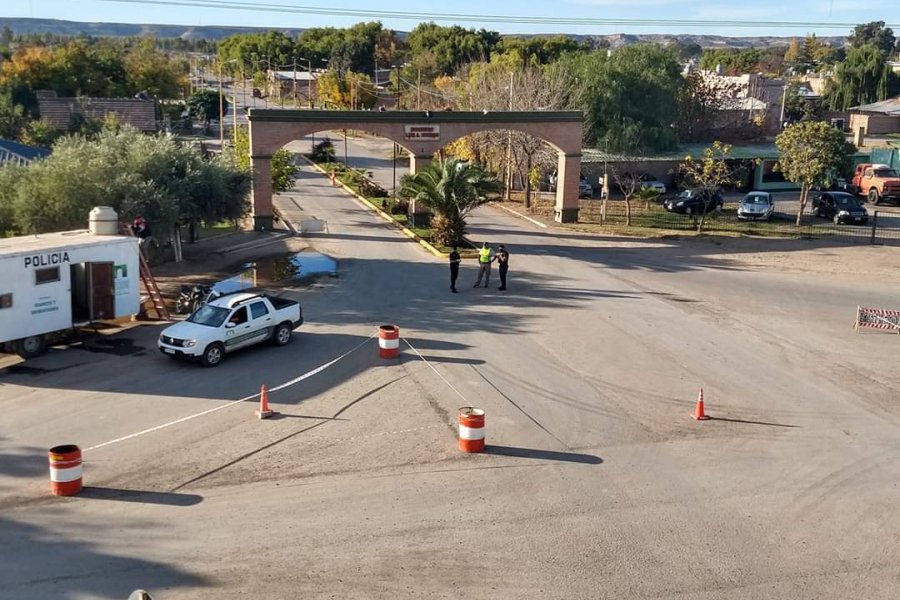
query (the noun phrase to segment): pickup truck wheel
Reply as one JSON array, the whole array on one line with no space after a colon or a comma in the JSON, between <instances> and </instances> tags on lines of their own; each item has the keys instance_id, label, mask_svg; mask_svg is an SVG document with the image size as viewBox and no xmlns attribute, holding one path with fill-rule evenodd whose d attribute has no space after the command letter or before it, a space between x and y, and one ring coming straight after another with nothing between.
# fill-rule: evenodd
<instances>
[{"instance_id":1,"label":"pickup truck wheel","mask_svg":"<svg viewBox=\"0 0 900 600\"><path fill-rule=\"evenodd\" d=\"M868 201L874 205L878 205L880 200L879 194L877 189L871 188L868 193Z\"/></svg>"},{"instance_id":2,"label":"pickup truck wheel","mask_svg":"<svg viewBox=\"0 0 900 600\"><path fill-rule=\"evenodd\" d=\"M38 356L44 352L45 348L44 340L42 336L31 336L17 341L15 344L15 351L20 357L26 359Z\"/></svg>"},{"instance_id":3,"label":"pickup truck wheel","mask_svg":"<svg viewBox=\"0 0 900 600\"><path fill-rule=\"evenodd\" d=\"M292 339L292 327L284 322L276 327L273 337L274 345L281 346L287 345Z\"/></svg>"},{"instance_id":4,"label":"pickup truck wheel","mask_svg":"<svg viewBox=\"0 0 900 600\"><path fill-rule=\"evenodd\" d=\"M207 367L215 367L220 363L224 355L224 347L218 343L213 343L206 347L203 354L200 359L202 366Z\"/></svg>"}]
</instances>

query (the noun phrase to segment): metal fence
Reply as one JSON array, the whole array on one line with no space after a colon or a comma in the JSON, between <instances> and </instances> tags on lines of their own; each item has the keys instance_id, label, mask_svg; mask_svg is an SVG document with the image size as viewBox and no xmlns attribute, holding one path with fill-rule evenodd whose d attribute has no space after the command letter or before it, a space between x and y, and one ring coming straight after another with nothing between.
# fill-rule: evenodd
<instances>
[{"instance_id":1,"label":"metal fence","mask_svg":"<svg viewBox=\"0 0 900 600\"><path fill-rule=\"evenodd\" d=\"M678 231L725 232L750 235L823 239L853 243L884 245L900 245L900 213L870 210L869 220L864 224L840 224L810 215L804 215L800 226L796 226L796 214L776 213L769 221L750 221L737 218L736 205L726 204L722 210L710 213L701 220L701 216L680 214L667 211L659 203L634 200L630 201L630 218L627 214L626 202L620 200L588 200L580 202L579 223L594 224L619 229L626 227ZM552 203L542 200L535 203L535 212L552 214Z\"/></svg>"}]
</instances>

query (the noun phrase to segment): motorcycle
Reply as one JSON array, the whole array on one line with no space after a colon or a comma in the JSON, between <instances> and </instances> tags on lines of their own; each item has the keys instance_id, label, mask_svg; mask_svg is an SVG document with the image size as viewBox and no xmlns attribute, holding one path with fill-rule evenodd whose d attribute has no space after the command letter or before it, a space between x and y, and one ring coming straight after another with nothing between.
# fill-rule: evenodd
<instances>
[{"instance_id":1,"label":"motorcycle","mask_svg":"<svg viewBox=\"0 0 900 600\"><path fill-rule=\"evenodd\" d=\"M195 285L191 286L185 285L181 287L179 296L176 302L176 312L179 314L191 314L196 311L205 304L219 296L220 294L213 290L211 286L203 285Z\"/></svg>"}]
</instances>

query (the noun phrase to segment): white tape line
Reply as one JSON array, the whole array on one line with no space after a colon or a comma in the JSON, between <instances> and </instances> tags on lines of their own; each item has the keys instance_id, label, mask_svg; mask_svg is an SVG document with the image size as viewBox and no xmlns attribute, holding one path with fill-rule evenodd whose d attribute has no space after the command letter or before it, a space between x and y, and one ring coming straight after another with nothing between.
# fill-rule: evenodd
<instances>
[{"instance_id":1,"label":"white tape line","mask_svg":"<svg viewBox=\"0 0 900 600\"><path fill-rule=\"evenodd\" d=\"M83 452L94 450L117 443L147 434L197 418L259 397L259 392L252 395L194 414L112 440L84 449ZM272 392L280 390L293 385L323 371L354 352L375 337L375 333L355 347L337 358L298 377L268 390Z\"/></svg>"},{"instance_id":2,"label":"white tape line","mask_svg":"<svg viewBox=\"0 0 900 600\"><path fill-rule=\"evenodd\" d=\"M498 207L510 213L526 220L544 229L548 228L549 226L539 221L500 204L497 204Z\"/></svg>"},{"instance_id":3,"label":"white tape line","mask_svg":"<svg viewBox=\"0 0 900 600\"><path fill-rule=\"evenodd\" d=\"M470 405L469 401L426 359L416 348L412 346L408 339L403 338L403 340L419 357L427 365L463 400L467 406Z\"/></svg>"}]
</instances>

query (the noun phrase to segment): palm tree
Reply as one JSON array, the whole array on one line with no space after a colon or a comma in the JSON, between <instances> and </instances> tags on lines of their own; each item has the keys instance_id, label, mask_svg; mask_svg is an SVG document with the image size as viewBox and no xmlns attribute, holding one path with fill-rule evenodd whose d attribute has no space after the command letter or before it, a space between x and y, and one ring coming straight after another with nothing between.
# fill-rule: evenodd
<instances>
[{"instance_id":1,"label":"palm tree","mask_svg":"<svg viewBox=\"0 0 900 600\"><path fill-rule=\"evenodd\" d=\"M462 243L465 232L465 218L472 210L490 201L489 195L498 194L502 188L501 182L492 174L485 171L482 167L464 162L454 157L436 160L418 173L405 175L401 180L400 195L422 203L434 213L431 224L433 239L436 243L453 247Z\"/></svg>"}]
</instances>

